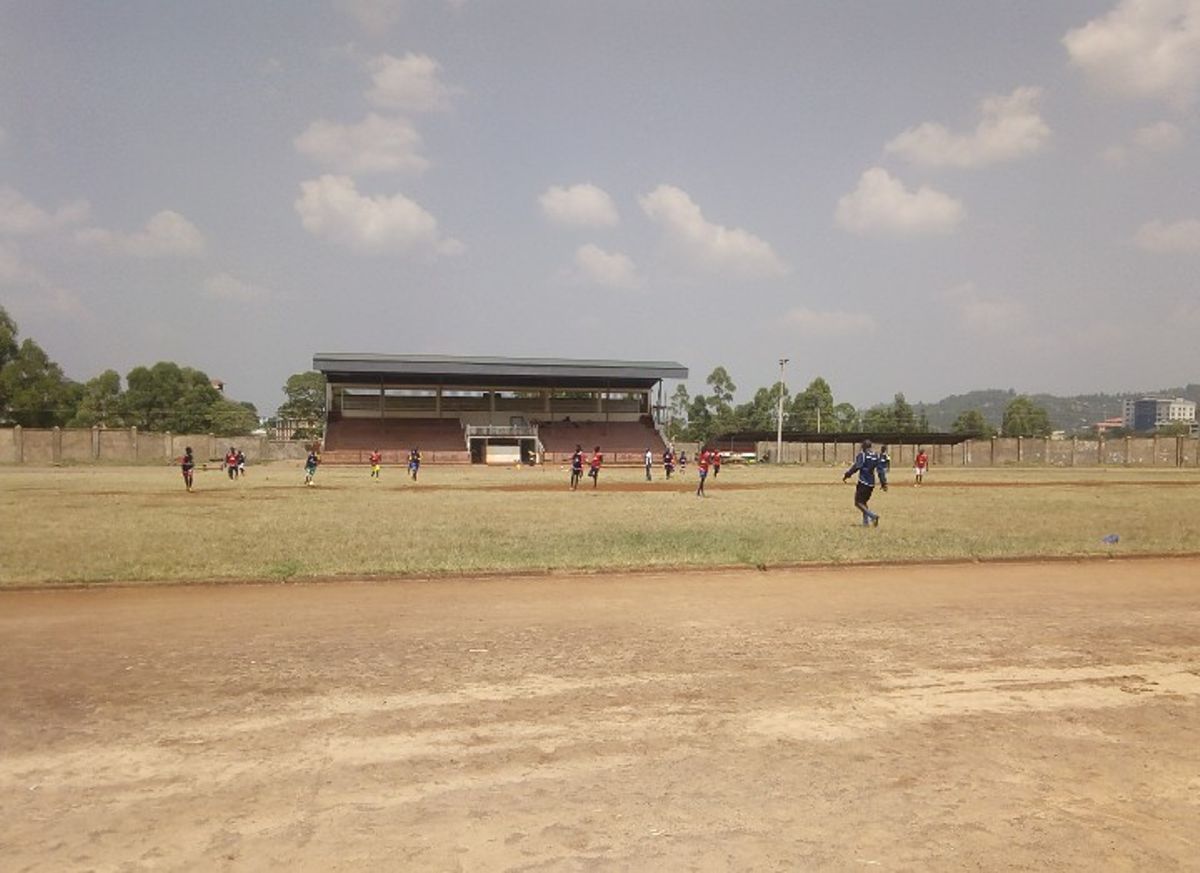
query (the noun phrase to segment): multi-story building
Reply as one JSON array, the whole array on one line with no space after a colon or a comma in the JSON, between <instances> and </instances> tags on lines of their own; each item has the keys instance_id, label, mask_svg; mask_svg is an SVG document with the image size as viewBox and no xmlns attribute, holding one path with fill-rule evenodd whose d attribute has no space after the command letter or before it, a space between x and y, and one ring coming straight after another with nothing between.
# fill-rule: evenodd
<instances>
[{"instance_id":1,"label":"multi-story building","mask_svg":"<svg viewBox=\"0 0 1200 873\"><path fill-rule=\"evenodd\" d=\"M1166 399L1162 398L1142 398L1135 400L1125 400L1123 406L1123 424L1126 429L1136 432L1148 432L1167 425L1181 423L1192 426L1196 424L1197 403L1183 398Z\"/></svg>"}]
</instances>

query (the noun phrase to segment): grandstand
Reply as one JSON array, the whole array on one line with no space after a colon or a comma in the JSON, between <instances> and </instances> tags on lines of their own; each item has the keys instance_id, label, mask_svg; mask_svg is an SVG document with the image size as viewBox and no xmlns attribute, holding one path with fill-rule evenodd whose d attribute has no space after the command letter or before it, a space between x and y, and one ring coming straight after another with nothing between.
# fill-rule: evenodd
<instances>
[{"instance_id":1,"label":"grandstand","mask_svg":"<svg viewBox=\"0 0 1200 873\"><path fill-rule=\"evenodd\" d=\"M589 451L598 444L610 463L640 463L646 447L658 455L666 448L659 415L663 408L663 379L687 379L687 368L675 362L322 353L314 355L313 366L327 381L324 459L327 463L363 463L373 449L380 449L387 464L403 463L412 447L420 448L425 463L553 463L568 459L578 443Z\"/></svg>"}]
</instances>

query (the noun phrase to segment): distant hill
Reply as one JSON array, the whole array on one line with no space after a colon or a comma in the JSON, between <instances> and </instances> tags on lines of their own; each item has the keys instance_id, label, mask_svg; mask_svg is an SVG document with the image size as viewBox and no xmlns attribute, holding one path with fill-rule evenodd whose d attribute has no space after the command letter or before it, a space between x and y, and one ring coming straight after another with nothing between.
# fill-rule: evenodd
<instances>
[{"instance_id":1,"label":"distant hill","mask_svg":"<svg viewBox=\"0 0 1200 873\"><path fill-rule=\"evenodd\" d=\"M1053 428L1071 433L1085 432L1097 421L1121 415L1124 400L1152 396L1173 398L1182 397L1200 403L1200 384L1193 383L1188 386L1118 394L1089 394L1064 397L1047 394L1029 394L1033 401L1046 409ZM999 428L1001 424L1005 407L1019 393L1013 390L987 389L949 396L933 404L913 403L914 410L924 411L933 430L948 430L960 413L973 409L979 410L988 422Z\"/></svg>"}]
</instances>

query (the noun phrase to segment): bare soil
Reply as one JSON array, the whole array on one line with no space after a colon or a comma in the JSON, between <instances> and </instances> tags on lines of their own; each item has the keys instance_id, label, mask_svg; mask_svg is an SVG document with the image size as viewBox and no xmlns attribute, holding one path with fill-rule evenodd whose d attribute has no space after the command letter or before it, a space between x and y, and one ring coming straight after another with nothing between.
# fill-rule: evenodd
<instances>
[{"instance_id":1,"label":"bare soil","mask_svg":"<svg viewBox=\"0 0 1200 873\"><path fill-rule=\"evenodd\" d=\"M5 870L741 870L1195 870L1200 836L1200 559L651 575L0 592L0 856Z\"/></svg>"}]
</instances>

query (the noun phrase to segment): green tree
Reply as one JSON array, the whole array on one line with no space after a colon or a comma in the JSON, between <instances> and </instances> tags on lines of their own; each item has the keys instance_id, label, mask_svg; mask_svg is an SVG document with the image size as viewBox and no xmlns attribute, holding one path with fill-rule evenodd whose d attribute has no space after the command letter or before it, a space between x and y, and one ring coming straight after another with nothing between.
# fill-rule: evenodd
<instances>
[{"instance_id":1,"label":"green tree","mask_svg":"<svg viewBox=\"0 0 1200 873\"><path fill-rule=\"evenodd\" d=\"M180 366L173 362L159 362L151 367L136 367L128 373L124 406L127 423L149 431L170 431L180 433L202 433L212 431L213 406L223 398L206 374L193 368Z\"/></svg>"},{"instance_id":2,"label":"green tree","mask_svg":"<svg viewBox=\"0 0 1200 873\"><path fill-rule=\"evenodd\" d=\"M858 431L861 425L859 413L851 403L839 403L833 409L831 431L840 432L851 432Z\"/></svg>"},{"instance_id":3,"label":"green tree","mask_svg":"<svg viewBox=\"0 0 1200 873\"><path fill-rule=\"evenodd\" d=\"M667 434L672 439L677 439L681 437L688 424L688 411L690 403L690 397L686 384L680 383L676 387L671 397L668 408L668 415Z\"/></svg>"},{"instance_id":4,"label":"green tree","mask_svg":"<svg viewBox=\"0 0 1200 873\"><path fill-rule=\"evenodd\" d=\"M724 366L717 366L706 379L706 383L713 391L712 399L714 407L731 404L736 392L736 387Z\"/></svg>"},{"instance_id":5,"label":"green tree","mask_svg":"<svg viewBox=\"0 0 1200 873\"><path fill-rule=\"evenodd\" d=\"M911 433L917 429L917 421L913 408L907 402L903 393L896 393L894 397L891 412L891 417L894 430L903 433Z\"/></svg>"},{"instance_id":6,"label":"green tree","mask_svg":"<svg viewBox=\"0 0 1200 873\"><path fill-rule=\"evenodd\" d=\"M682 439L705 442L713 435L714 416L704 395L698 395L692 399L687 416L687 425L681 433Z\"/></svg>"},{"instance_id":7,"label":"green tree","mask_svg":"<svg viewBox=\"0 0 1200 873\"><path fill-rule=\"evenodd\" d=\"M80 400L74 416L69 423L71 427L115 427L123 424L121 415L123 400L120 375L115 370L109 369L89 381L83 386Z\"/></svg>"},{"instance_id":8,"label":"green tree","mask_svg":"<svg viewBox=\"0 0 1200 873\"><path fill-rule=\"evenodd\" d=\"M229 436L249 434L260 426L259 417L253 403L233 401L225 398L220 398L212 405L210 428L211 432Z\"/></svg>"},{"instance_id":9,"label":"green tree","mask_svg":"<svg viewBox=\"0 0 1200 873\"><path fill-rule=\"evenodd\" d=\"M787 418L789 411L788 392L783 384L777 381L769 388L759 388L750 402L740 405L734 410L741 429L755 431L774 431L777 427L779 411L779 399L782 391L784 402L785 428L788 423Z\"/></svg>"},{"instance_id":10,"label":"green tree","mask_svg":"<svg viewBox=\"0 0 1200 873\"><path fill-rule=\"evenodd\" d=\"M881 433L892 432L896 430L895 412L893 405L877 405L866 410L861 419L861 430L872 433Z\"/></svg>"},{"instance_id":11,"label":"green tree","mask_svg":"<svg viewBox=\"0 0 1200 873\"><path fill-rule=\"evenodd\" d=\"M959 414L951 426L951 433L978 438L989 438L995 435L995 428L987 422L982 413L975 409L969 409Z\"/></svg>"},{"instance_id":12,"label":"green tree","mask_svg":"<svg viewBox=\"0 0 1200 873\"><path fill-rule=\"evenodd\" d=\"M9 361L15 357L18 351L18 344L17 340L18 332L17 325L4 308L0 305L0 369Z\"/></svg>"},{"instance_id":13,"label":"green tree","mask_svg":"<svg viewBox=\"0 0 1200 873\"><path fill-rule=\"evenodd\" d=\"M15 423L27 427L50 427L63 425L73 416L79 397L78 386L66 379L60 366L53 362L36 342L27 338L19 346L16 352L0 369L0 397L4 402L3 416Z\"/></svg>"},{"instance_id":14,"label":"green tree","mask_svg":"<svg viewBox=\"0 0 1200 873\"><path fill-rule=\"evenodd\" d=\"M291 375L282 389L287 399L278 409L278 416L281 418L313 423L312 434L318 436L324 424L326 413L326 378L318 371L307 371Z\"/></svg>"},{"instance_id":15,"label":"green tree","mask_svg":"<svg viewBox=\"0 0 1200 873\"><path fill-rule=\"evenodd\" d=\"M808 432L824 432L832 429L834 404L832 391L826 380L818 375L803 391L796 394L791 403L791 429Z\"/></svg>"},{"instance_id":16,"label":"green tree","mask_svg":"<svg viewBox=\"0 0 1200 873\"><path fill-rule=\"evenodd\" d=\"M1004 436L1048 436L1052 430L1046 409L1034 403L1028 396L1018 395L1006 407L1003 415L1002 432Z\"/></svg>"}]
</instances>

